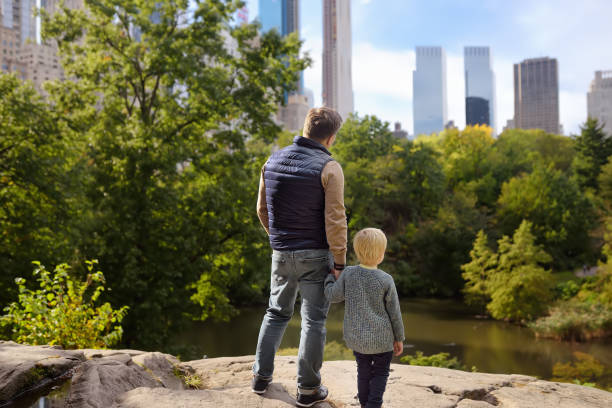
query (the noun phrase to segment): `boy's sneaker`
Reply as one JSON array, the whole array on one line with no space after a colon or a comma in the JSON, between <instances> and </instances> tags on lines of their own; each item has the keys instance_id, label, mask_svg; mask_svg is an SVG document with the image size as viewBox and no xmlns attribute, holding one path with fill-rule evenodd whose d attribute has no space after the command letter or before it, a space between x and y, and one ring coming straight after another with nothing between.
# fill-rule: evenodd
<instances>
[{"instance_id":1,"label":"boy's sneaker","mask_svg":"<svg viewBox=\"0 0 612 408\"><path fill-rule=\"evenodd\" d=\"M259 394L264 394L267 389L269 385L272 381L272 378L267 378L254 375L252 381L252 392Z\"/></svg>"},{"instance_id":2,"label":"boy's sneaker","mask_svg":"<svg viewBox=\"0 0 612 408\"><path fill-rule=\"evenodd\" d=\"M300 394L298 390L298 396L296 401L296 405L300 407L311 407L315 404L323 401L327 398L328 394L328 390L325 386L321 385L317 390L317 391L312 394Z\"/></svg>"}]
</instances>

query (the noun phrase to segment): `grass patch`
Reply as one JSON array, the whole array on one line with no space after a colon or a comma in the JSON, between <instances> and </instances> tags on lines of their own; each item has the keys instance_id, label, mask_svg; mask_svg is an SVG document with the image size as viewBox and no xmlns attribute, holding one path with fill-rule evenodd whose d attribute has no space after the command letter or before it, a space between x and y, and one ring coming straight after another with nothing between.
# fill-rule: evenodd
<instances>
[{"instance_id":1,"label":"grass patch","mask_svg":"<svg viewBox=\"0 0 612 408\"><path fill-rule=\"evenodd\" d=\"M201 376L195 372L191 372L182 367L178 365L174 365L173 370L174 375L180 379L186 387L190 389L194 389L198 390L203 389L203 380Z\"/></svg>"}]
</instances>

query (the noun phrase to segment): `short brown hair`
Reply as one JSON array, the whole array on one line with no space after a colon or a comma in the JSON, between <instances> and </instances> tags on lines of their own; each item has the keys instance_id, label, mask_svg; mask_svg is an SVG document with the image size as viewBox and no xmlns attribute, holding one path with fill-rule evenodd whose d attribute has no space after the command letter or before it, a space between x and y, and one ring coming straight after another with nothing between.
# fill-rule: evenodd
<instances>
[{"instance_id":1,"label":"short brown hair","mask_svg":"<svg viewBox=\"0 0 612 408\"><path fill-rule=\"evenodd\" d=\"M328 107L321 107L319 108L311 108L308 113L305 120L303 130L303 135L318 142L322 142L338 132L342 124L342 119L338 112Z\"/></svg>"},{"instance_id":2,"label":"short brown hair","mask_svg":"<svg viewBox=\"0 0 612 408\"><path fill-rule=\"evenodd\" d=\"M380 261L386 249L387 243L387 239L382 230L375 228L366 228L359 231L355 236L353 242L353 247L360 263L371 266L377 265Z\"/></svg>"}]
</instances>

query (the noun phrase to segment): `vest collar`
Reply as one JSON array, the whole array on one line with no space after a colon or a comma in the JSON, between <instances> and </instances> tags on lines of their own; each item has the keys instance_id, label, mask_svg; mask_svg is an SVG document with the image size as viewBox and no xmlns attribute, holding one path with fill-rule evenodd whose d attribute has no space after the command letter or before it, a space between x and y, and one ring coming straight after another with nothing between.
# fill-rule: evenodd
<instances>
[{"instance_id":1,"label":"vest collar","mask_svg":"<svg viewBox=\"0 0 612 408\"><path fill-rule=\"evenodd\" d=\"M292 143L302 146L321 150L327 154L327 155L331 156L331 154L325 146L311 139L305 137L299 136L295 136Z\"/></svg>"}]
</instances>

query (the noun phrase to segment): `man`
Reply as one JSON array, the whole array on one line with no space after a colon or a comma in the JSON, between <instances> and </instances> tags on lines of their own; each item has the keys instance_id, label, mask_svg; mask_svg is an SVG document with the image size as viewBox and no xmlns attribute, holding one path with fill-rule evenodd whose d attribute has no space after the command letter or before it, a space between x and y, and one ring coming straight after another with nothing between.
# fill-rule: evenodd
<instances>
[{"instance_id":1,"label":"man","mask_svg":"<svg viewBox=\"0 0 612 408\"><path fill-rule=\"evenodd\" d=\"M305 119L303 137L295 137L292 145L273 153L263 167L260 181L257 211L261 222L268 234L273 251L269 305L261 326L253 370L254 374L252 390L259 394L264 393L271 381L274 367L274 356L281 342L284 331L292 316L297 293L301 295L301 308L302 326L298 357L297 376L298 394L296 404L301 407L309 407L327 398L328 391L321 383L320 370L322 363L326 332L325 325L329 304L324 295L324 279L330 271L333 256L333 269L341 273L346 263L347 236L347 224L344 203L344 178L341 166L331 157L330 148L342 123L340 115L331 108L312 108Z\"/></svg>"}]
</instances>

